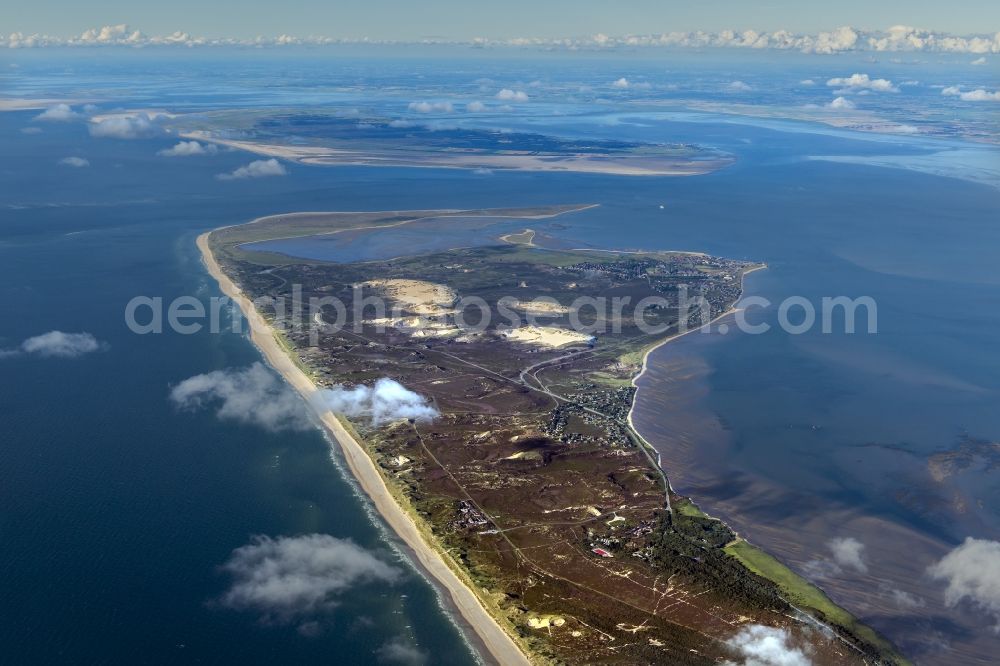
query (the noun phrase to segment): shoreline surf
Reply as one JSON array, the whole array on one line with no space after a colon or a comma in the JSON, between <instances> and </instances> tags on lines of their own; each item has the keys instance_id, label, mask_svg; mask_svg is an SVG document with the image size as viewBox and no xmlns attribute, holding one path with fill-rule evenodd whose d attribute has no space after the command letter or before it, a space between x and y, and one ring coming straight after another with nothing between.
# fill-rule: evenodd
<instances>
[{"instance_id":1,"label":"shoreline surf","mask_svg":"<svg viewBox=\"0 0 1000 666\"><path fill-rule=\"evenodd\" d=\"M252 303L218 265L208 243L210 231L199 235L197 242L205 267L218 284L221 291L239 305L250 326L250 339L269 365L300 395L315 413L329 435L339 444L350 471L389 527L407 546L421 566L449 595L456 609L475 632L490 655L500 663L527 665L531 663L521 648L489 612L469 585L462 581L440 553L426 541L417 525L393 497L369 455L331 411L318 411L312 398L319 388L295 363L278 342L274 330L256 310Z\"/></svg>"}]
</instances>

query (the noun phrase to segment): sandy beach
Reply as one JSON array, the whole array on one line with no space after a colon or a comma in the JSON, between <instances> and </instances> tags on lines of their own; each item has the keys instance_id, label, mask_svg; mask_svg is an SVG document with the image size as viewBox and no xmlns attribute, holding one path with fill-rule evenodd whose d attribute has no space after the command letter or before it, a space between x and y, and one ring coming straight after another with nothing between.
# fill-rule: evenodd
<instances>
[{"instance_id":1,"label":"sandy beach","mask_svg":"<svg viewBox=\"0 0 1000 666\"><path fill-rule=\"evenodd\" d=\"M449 595L456 608L476 633L491 657L498 663L527 665L531 663L517 644L484 607L476 595L449 566L435 547L424 539L418 527L391 495L374 463L365 450L344 427L333 412L316 410L317 415L324 427L340 446L349 468L359 484L389 526L409 548L420 564ZM209 248L208 233L198 236L197 243L208 271L218 283L223 293L239 304L250 325L252 341L267 361L302 397L313 409L315 404L312 398L318 389L289 356L275 338L275 332L236 285L222 271Z\"/></svg>"},{"instance_id":2,"label":"sandy beach","mask_svg":"<svg viewBox=\"0 0 1000 666\"><path fill-rule=\"evenodd\" d=\"M732 161L723 158L699 160L677 157L619 154L610 155L568 154L539 155L527 153L456 152L428 150L422 152L397 149L364 149L353 146L342 148L315 146L294 146L253 141L222 138L202 130L179 132L181 138L203 141L260 155L312 165L329 166L400 166L426 168L483 169L592 173L629 176L689 176L706 174L728 166Z\"/></svg>"}]
</instances>

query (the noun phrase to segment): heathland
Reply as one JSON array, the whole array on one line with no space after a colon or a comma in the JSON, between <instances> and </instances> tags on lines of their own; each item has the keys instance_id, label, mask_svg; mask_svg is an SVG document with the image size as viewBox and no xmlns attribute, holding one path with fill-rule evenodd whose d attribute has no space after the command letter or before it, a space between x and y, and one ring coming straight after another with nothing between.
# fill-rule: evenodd
<instances>
[{"instance_id":1,"label":"heathland","mask_svg":"<svg viewBox=\"0 0 1000 666\"><path fill-rule=\"evenodd\" d=\"M903 663L890 644L828 600L823 593L673 492L654 452L628 420L644 352L683 329L698 326L729 310L741 295L743 274L760 265L699 254L663 252L621 253L539 247L529 230L482 245L352 263L335 263L251 250L246 244L280 238L315 237L331 241L344 232L389 234L417 220L435 219L445 234L449 218L491 217L536 218L570 214L583 205L525 209L279 215L216 231L202 238L203 251L224 287L257 326L253 337L275 367L317 408L375 505L443 587L498 660L509 659L511 643L536 663L637 663L711 664L732 656L731 639L742 629L755 624L780 629L818 663ZM345 390L390 378L420 396L427 409L414 418L372 419L370 414L335 415L316 396L321 389Z\"/></svg>"}]
</instances>

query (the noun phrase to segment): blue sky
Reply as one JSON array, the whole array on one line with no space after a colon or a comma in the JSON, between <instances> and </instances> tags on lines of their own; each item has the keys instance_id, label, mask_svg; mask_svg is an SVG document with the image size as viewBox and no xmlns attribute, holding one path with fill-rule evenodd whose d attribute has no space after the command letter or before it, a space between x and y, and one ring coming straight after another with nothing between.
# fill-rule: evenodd
<instances>
[{"instance_id":1,"label":"blue sky","mask_svg":"<svg viewBox=\"0 0 1000 666\"><path fill-rule=\"evenodd\" d=\"M179 30L199 35L243 38L284 33L336 37L410 40L426 37L465 38L556 37L601 33L612 35L694 30L747 29L812 33L845 25L876 30L898 23L952 33L992 33L1000 30L1000 3L983 0L840 0L836 2L811 2L807 0L703 0L678 2L674 0L428 0L371 0L346 2L342 0L288 0L277 2L258 0L173 0L169 2L138 2L134 0L37 0L24 2L5 2L0 10L0 33L18 31L67 36L107 24L126 23L147 33L163 34Z\"/></svg>"}]
</instances>

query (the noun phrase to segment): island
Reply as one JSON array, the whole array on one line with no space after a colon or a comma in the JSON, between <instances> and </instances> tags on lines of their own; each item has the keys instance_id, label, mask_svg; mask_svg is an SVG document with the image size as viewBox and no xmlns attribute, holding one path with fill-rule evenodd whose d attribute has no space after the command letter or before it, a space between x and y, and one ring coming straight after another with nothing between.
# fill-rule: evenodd
<instances>
[{"instance_id":1,"label":"island","mask_svg":"<svg viewBox=\"0 0 1000 666\"><path fill-rule=\"evenodd\" d=\"M823 592L673 491L655 450L630 423L635 384L650 349L729 313L742 294L744 276L762 265L688 252L650 251L630 252L560 247L532 226L590 207L573 205L514 209L280 214L206 233L197 239L208 269L249 320L253 340L269 362L308 401L341 450L353 475L386 521L475 632L487 657L504 664L652 663L715 664L736 658L734 637L749 627L778 628L816 664L907 664L892 645L828 599ZM448 239L451 225L502 219L524 227L495 237L461 236L462 244L408 253L405 242L392 246L393 235L417 224ZM306 258L276 251L275 240L327 245L363 240L380 243L381 254L359 261ZM411 412L352 411L340 397L361 387L376 392L383 381L407 393Z\"/></svg>"},{"instance_id":2,"label":"island","mask_svg":"<svg viewBox=\"0 0 1000 666\"><path fill-rule=\"evenodd\" d=\"M538 131L511 131L427 118L396 118L372 112L361 115L340 115L326 108L264 108L254 109L226 109L173 112L155 109L134 109L92 116L92 123L140 116L155 119L158 125L183 138L301 164L317 166L367 166L465 169L485 174L495 170L613 174L631 176L692 176L714 172L732 165L736 158L715 148L695 144L630 141L559 136Z\"/></svg>"}]
</instances>

